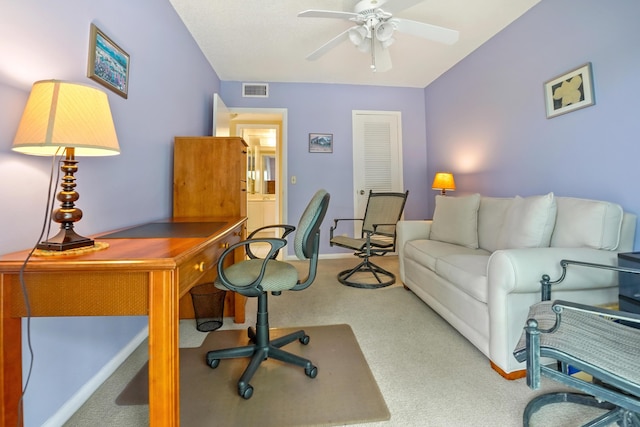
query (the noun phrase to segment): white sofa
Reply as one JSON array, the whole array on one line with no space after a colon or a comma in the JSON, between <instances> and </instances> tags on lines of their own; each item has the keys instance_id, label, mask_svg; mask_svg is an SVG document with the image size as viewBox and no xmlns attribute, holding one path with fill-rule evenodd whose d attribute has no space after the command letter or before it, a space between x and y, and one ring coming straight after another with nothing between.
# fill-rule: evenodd
<instances>
[{"instance_id":1,"label":"white sofa","mask_svg":"<svg viewBox=\"0 0 640 427\"><path fill-rule=\"evenodd\" d=\"M402 282L489 358L493 368L506 378L513 379L523 376L525 367L516 361L512 353L521 334L529 307L541 299L540 281L543 274L548 274L552 280L559 278L562 271L559 261L566 259L605 264L616 265L618 252L632 252L636 225L636 216L623 211L619 205L608 202L555 196L551 193L540 196L505 198L482 197L478 194L461 197L437 196L433 220L399 222L397 228L397 244ZM618 298L617 274L609 270L570 266L566 279L552 288L552 298L591 304L616 302Z\"/></svg>"}]
</instances>

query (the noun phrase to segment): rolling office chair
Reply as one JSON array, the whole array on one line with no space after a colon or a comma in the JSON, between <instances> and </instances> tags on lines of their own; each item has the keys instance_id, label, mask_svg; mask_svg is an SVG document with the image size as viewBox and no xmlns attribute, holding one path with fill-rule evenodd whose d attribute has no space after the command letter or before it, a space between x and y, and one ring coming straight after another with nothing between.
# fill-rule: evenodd
<instances>
[{"instance_id":1,"label":"rolling office chair","mask_svg":"<svg viewBox=\"0 0 640 427\"><path fill-rule=\"evenodd\" d=\"M365 288L378 288L388 286L395 282L395 275L370 261L371 256L381 256L387 253L395 252L396 234L396 224L402 215L409 191L402 193L387 192L375 193L370 190L364 217L352 219L334 219L334 226L330 228L330 245L355 250L354 254L363 260L353 268L339 272L338 277L339 282L352 287ZM362 221L362 232L360 238L353 238L345 236L333 235L340 221Z\"/></svg>"},{"instance_id":2,"label":"rolling office chair","mask_svg":"<svg viewBox=\"0 0 640 427\"><path fill-rule=\"evenodd\" d=\"M283 350L279 348L298 339L304 346L310 342L303 329L271 341L269 334L267 294L279 295L286 290L296 291L305 289L313 283L317 270L320 235L320 227L328 207L330 196L325 190L319 190L313 197L306 208L298 224L294 240L295 255L302 260L309 260L309 272L306 278L301 281L298 276L298 270L291 264L273 259L277 251L287 244L286 240L279 238L261 238L242 241L227 248L220 258L218 264L218 278L215 286L234 291L245 296L258 298L256 329L249 328L250 345L207 352L206 361L211 368L216 368L222 359L242 357L251 357L250 362L238 382L238 394L245 399L249 399L253 393L253 388L249 382L263 361L272 358L303 367L306 375L312 378L316 377L318 370L311 361ZM236 248L249 245L256 242L265 242L272 246L264 259L254 258L224 268L224 259L233 253Z\"/></svg>"}]
</instances>

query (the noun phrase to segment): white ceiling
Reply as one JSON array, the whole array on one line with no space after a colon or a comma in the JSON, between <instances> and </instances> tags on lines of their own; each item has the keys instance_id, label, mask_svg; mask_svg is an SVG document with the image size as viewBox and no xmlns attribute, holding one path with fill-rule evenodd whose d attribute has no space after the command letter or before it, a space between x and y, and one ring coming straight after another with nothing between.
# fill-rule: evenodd
<instances>
[{"instance_id":1,"label":"white ceiling","mask_svg":"<svg viewBox=\"0 0 640 427\"><path fill-rule=\"evenodd\" d=\"M317 60L308 62L304 57L354 24L345 20L321 18L298 18L297 13L309 9L317 9L353 12L356 0L169 0L219 76L222 81L328 83L410 87L423 88L489 39L541 0L426 0L394 16L458 30L461 36L455 45L446 45L409 35L396 32L394 44L389 48L393 66L390 71L373 73L370 69L370 55L360 52L347 40Z\"/></svg>"}]
</instances>

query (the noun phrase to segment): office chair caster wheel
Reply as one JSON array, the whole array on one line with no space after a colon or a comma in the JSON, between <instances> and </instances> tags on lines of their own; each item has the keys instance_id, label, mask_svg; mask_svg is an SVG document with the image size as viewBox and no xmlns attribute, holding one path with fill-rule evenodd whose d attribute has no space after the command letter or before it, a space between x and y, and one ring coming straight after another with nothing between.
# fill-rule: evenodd
<instances>
[{"instance_id":1,"label":"office chair caster wheel","mask_svg":"<svg viewBox=\"0 0 640 427\"><path fill-rule=\"evenodd\" d=\"M247 400L251 398L253 394L253 388L251 385L247 385L245 388L238 387L238 393L243 399Z\"/></svg>"},{"instance_id":2,"label":"office chair caster wheel","mask_svg":"<svg viewBox=\"0 0 640 427\"><path fill-rule=\"evenodd\" d=\"M220 363L220 359L213 359L209 360L208 358L207 362L209 366L213 369L217 368L218 367Z\"/></svg>"},{"instance_id":3,"label":"office chair caster wheel","mask_svg":"<svg viewBox=\"0 0 640 427\"><path fill-rule=\"evenodd\" d=\"M302 336L304 337L299 338L299 342L303 344L303 345L307 345L309 343L310 339L311 338L307 335Z\"/></svg>"},{"instance_id":4,"label":"office chair caster wheel","mask_svg":"<svg viewBox=\"0 0 640 427\"><path fill-rule=\"evenodd\" d=\"M251 343L256 343L256 331L251 327L250 326L247 330L247 335Z\"/></svg>"},{"instance_id":5,"label":"office chair caster wheel","mask_svg":"<svg viewBox=\"0 0 640 427\"><path fill-rule=\"evenodd\" d=\"M305 368L305 373L308 377L313 378L314 378L317 376L318 370L316 366L311 365L311 367L307 368Z\"/></svg>"}]
</instances>

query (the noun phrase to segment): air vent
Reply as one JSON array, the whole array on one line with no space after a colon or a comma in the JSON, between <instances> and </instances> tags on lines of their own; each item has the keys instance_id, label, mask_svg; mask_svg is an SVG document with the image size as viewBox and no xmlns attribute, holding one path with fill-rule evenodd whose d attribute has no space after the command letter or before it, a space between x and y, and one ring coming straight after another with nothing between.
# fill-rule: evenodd
<instances>
[{"instance_id":1,"label":"air vent","mask_svg":"<svg viewBox=\"0 0 640 427\"><path fill-rule=\"evenodd\" d=\"M268 97L268 84L256 83L243 83L243 97L264 97L264 98Z\"/></svg>"}]
</instances>

